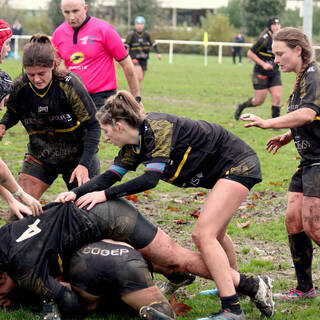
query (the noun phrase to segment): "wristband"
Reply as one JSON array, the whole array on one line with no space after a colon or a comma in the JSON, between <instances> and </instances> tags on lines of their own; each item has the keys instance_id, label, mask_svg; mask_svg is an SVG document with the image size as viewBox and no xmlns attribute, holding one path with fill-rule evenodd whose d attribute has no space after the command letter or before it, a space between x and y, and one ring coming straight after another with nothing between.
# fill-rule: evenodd
<instances>
[{"instance_id":1,"label":"wristband","mask_svg":"<svg viewBox=\"0 0 320 320\"><path fill-rule=\"evenodd\" d=\"M17 191L12 193L13 196L16 197L20 197L24 191L23 190L21 187L20 185Z\"/></svg>"}]
</instances>

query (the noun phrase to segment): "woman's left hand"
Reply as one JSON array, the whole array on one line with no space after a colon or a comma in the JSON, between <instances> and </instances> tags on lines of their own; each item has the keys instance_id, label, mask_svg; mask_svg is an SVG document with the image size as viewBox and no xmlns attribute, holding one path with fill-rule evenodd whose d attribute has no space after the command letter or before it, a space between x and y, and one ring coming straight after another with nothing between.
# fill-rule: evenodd
<instances>
[{"instance_id":1,"label":"woman's left hand","mask_svg":"<svg viewBox=\"0 0 320 320\"><path fill-rule=\"evenodd\" d=\"M251 122L245 125L246 128L255 126L260 128L265 129L267 128L266 122L267 121L255 115L250 113L245 113L247 114L243 114L240 118L241 120Z\"/></svg>"},{"instance_id":2,"label":"woman's left hand","mask_svg":"<svg viewBox=\"0 0 320 320\"><path fill-rule=\"evenodd\" d=\"M79 208L82 208L89 204L90 204L86 210L90 210L91 209L98 203L104 202L107 200L104 191L96 191L94 192L88 193L80 197L75 203Z\"/></svg>"},{"instance_id":3,"label":"woman's left hand","mask_svg":"<svg viewBox=\"0 0 320 320\"><path fill-rule=\"evenodd\" d=\"M74 170L71 175L69 183L72 183L77 178L78 186L80 186L90 180L89 177L88 169L84 166L79 164Z\"/></svg>"}]
</instances>

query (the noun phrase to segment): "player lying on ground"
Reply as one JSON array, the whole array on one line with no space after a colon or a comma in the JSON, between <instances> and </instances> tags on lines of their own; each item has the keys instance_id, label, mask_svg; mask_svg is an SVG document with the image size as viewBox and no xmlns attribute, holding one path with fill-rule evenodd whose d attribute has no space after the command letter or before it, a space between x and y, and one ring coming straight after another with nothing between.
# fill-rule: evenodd
<instances>
[{"instance_id":1,"label":"player lying on ground","mask_svg":"<svg viewBox=\"0 0 320 320\"><path fill-rule=\"evenodd\" d=\"M106 238L126 242L130 244L155 266L155 270L167 270L168 274L175 272L187 272L207 278L212 278L200 254L183 248L176 243L165 233L142 216L139 211L122 198L96 205L89 211L78 208L71 201L65 204L59 203L52 203L44 208L44 213L38 217L29 216L10 225L3 226L0 230L0 271L6 272L10 278L9 284L5 281L0 283L0 294L8 294L11 290L13 284L34 292L44 299L48 300L52 298L57 302L61 311L67 313L76 309L80 306L76 295L50 275L48 264L51 254L60 254L62 260L86 244ZM273 313L273 304L271 288L265 283L266 277L248 277L241 275L234 271L237 276L234 280L237 291L250 296L262 313L268 315Z\"/></svg>"},{"instance_id":2,"label":"player lying on ground","mask_svg":"<svg viewBox=\"0 0 320 320\"><path fill-rule=\"evenodd\" d=\"M86 315L87 311L101 310L105 312L113 312L130 311L125 304L138 311L141 311L141 317L145 314L149 317L151 313L155 313L159 319L174 319L174 312L166 299L152 280L151 272L149 270L150 266L140 253L127 243L110 240L103 240L86 245L76 252L62 261L59 255L54 255L50 258L49 263L50 274L55 278L59 278L63 275L63 280L78 296L81 306L81 315ZM21 301L24 294L22 290L17 290L18 292L0 298L0 304L7 307ZM2 275L2 281L10 279L5 271Z\"/></svg>"}]
</instances>

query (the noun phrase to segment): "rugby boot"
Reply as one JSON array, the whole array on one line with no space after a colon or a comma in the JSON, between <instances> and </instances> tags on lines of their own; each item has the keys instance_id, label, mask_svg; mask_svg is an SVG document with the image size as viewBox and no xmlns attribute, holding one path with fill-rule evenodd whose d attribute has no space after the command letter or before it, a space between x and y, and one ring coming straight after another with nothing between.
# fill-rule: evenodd
<instances>
[{"instance_id":1,"label":"rugby boot","mask_svg":"<svg viewBox=\"0 0 320 320\"><path fill-rule=\"evenodd\" d=\"M272 295L272 281L270 277L266 276L258 276L254 278L257 279L258 283L258 289L256 293L252 299L251 297L251 300L261 312L261 316L271 317L273 315L274 311L274 303Z\"/></svg>"},{"instance_id":2,"label":"rugby boot","mask_svg":"<svg viewBox=\"0 0 320 320\"><path fill-rule=\"evenodd\" d=\"M151 320L173 320L175 319L157 310L151 306L144 306L140 308L139 314L142 319Z\"/></svg>"},{"instance_id":3,"label":"rugby boot","mask_svg":"<svg viewBox=\"0 0 320 320\"><path fill-rule=\"evenodd\" d=\"M253 107L252 102L253 98L249 98L248 100L242 103L239 103L237 106L237 108L235 112L234 116L236 120L239 120L242 112L245 108L252 107Z\"/></svg>"},{"instance_id":4,"label":"rugby boot","mask_svg":"<svg viewBox=\"0 0 320 320\"><path fill-rule=\"evenodd\" d=\"M197 318L197 320L245 320L247 319L243 311L238 315L234 313L233 313L228 309L224 309L226 310L220 310L219 312L215 313L212 314L207 317L203 318Z\"/></svg>"},{"instance_id":5,"label":"rugby boot","mask_svg":"<svg viewBox=\"0 0 320 320\"><path fill-rule=\"evenodd\" d=\"M311 298L315 298L317 294L315 288L311 288L310 290L306 292L302 292L302 291L296 289L296 287L294 287L283 293L277 293L272 296L276 299L291 300L307 299Z\"/></svg>"},{"instance_id":6,"label":"rugby boot","mask_svg":"<svg viewBox=\"0 0 320 320\"><path fill-rule=\"evenodd\" d=\"M162 283L159 287L161 293L165 295L169 295L173 294L176 290L180 288L180 287L187 286L194 282L196 278L197 277L189 273L173 273L172 275L168 276L168 280Z\"/></svg>"}]
</instances>

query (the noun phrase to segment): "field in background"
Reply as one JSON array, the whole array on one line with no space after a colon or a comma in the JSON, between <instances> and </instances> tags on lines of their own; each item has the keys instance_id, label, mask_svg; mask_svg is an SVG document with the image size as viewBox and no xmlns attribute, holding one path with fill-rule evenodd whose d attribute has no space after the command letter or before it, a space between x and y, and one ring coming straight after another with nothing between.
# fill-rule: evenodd
<instances>
[{"instance_id":1,"label":"field in background","mask_svg":"<svg viewBox=\"0 0 320 320\"><path fill-rule=\"evenodd\" d=\"M231 223L228 231L235 243L241 271L254 274L266 273L274 278L275 291L280 291L294 285L294 272L288 250L284 219L288 183L299 162L293 143L285 147L274 156L265 151L265 145L269 138L286 131L263 130L255 128L245 129L242 122L235 121L233 116L236 104L252 96L251 74L253 66L245 57L242 65L233 65L231 58L223 58L223 63L219 65L217 57L210 57L205 68L203 56L187 55L174 55L173 64L169 66L167 54L159 62L152 53L143 86L142 99L147 112L165 112L218 123L244 140L256 151L260 159L263 176L263 182L255 186ZM182 190L162 182L158 187L147 194L139 194L136 204L146 216L159 225L184 246L192 248L191 231L196 220L193 216L200 210L206 196L199 192L207 190L192 189ZM178 317L178 319L194 319L219 309L219 300L201 297L196 294L200 291L213 286L212 282L199 279L190 288L178 291L177 297L193 308L187 317ZM22 126L18 125L9 130L1 143L0 154L17 177L26 148L27 136ZM277 304L277 312L273 319L320 319L319 298L311 302L286 303L282 302ZM118 149L102 142L99 153L103 170L107 169ZM65 190L62 179L58 179L54 184L43 196L43 200L52 201L58 193ZM283 86L283 104L289 95L294 81L294 74L282 74ZM21 70L20 62L8 59L1 67L13 77L18 75ZM269 96L263 106L247 110L265 118L271 115L271 104ZM28 315L24 309L21 315L17 313L1 313L0 319L35 319L35 314ZM258 313L248 300L242 300L242 304L248 319L258 319ZM128 89L121 67L117 67L119 89ZM315 285L319 284L319 278L316 274L319 269L317 248L315 248ZM129 173L127 179L144 171L139 166L138 173ZM107 319L123 319L123 317L112 316ZM0 209L5 210L6 206L2 200ZM102 319L97 316L91 319Z\"/></svg>"}]
</instances>

